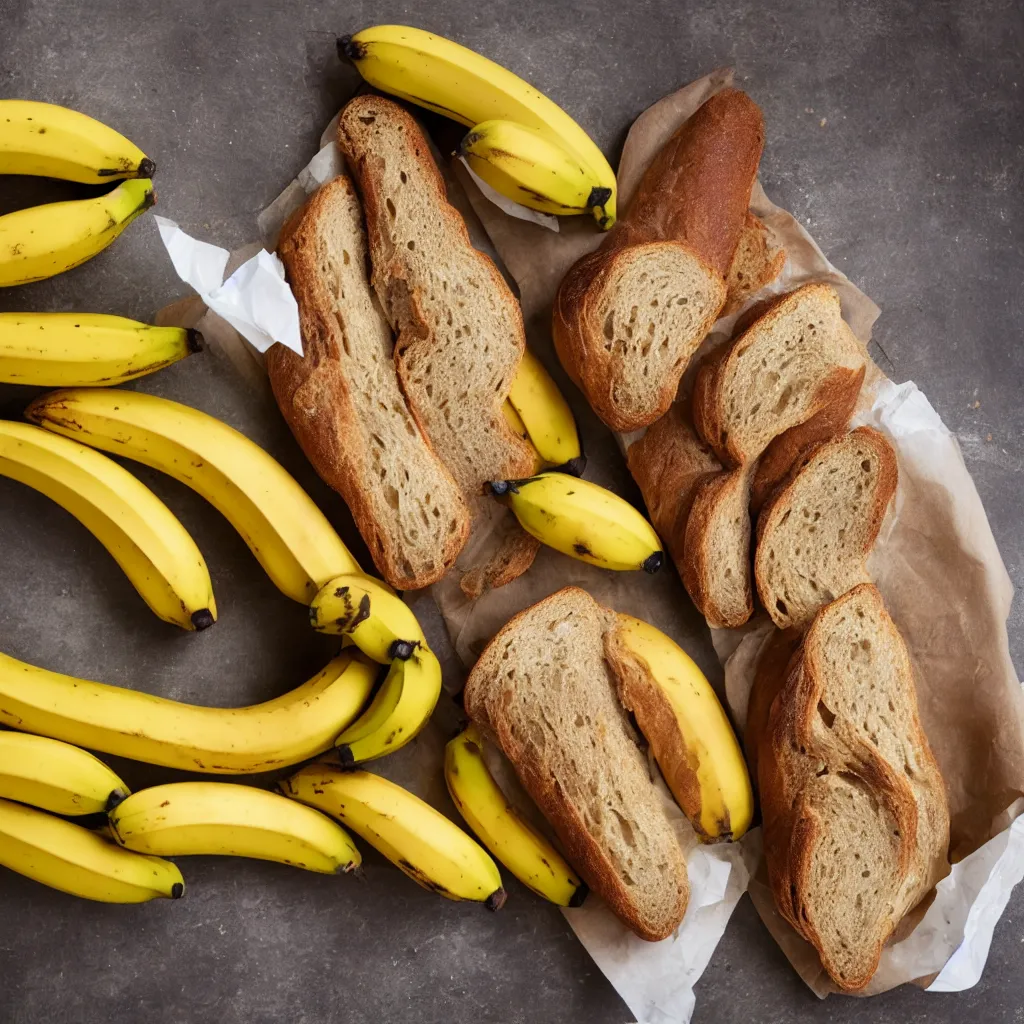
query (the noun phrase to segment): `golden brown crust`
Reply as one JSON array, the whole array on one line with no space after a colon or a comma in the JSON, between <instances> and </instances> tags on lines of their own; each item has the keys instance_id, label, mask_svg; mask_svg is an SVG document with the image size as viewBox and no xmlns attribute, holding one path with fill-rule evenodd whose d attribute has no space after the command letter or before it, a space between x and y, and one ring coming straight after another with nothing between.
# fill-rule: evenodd
<instances>
[{"instance_id":1,"label":"golden brown crust","mask_svg":"<svg viewBox=\"0 0 1024 1024\"><path fill-rule=\"evenodd\" d=\"M757 663L748 703L746 722L743 739L745 752L752 780L757 784L759 746L766 732L772 704L786 681L791 660L801 641L802 631L795 629L780 630L773 629L772 634L761 654Z\"/></svg>"},{"instance_id":2,"label":"golden brown crust","mask_svg":"<svg viewBox=\"0 0 1024 1024\"><path fill-rule=\"evenodd\" d=\"M749 210L746 215L741 236L726 278L728 297L721 316L727 316L739 309L748 298L780 275L785 264L786 252L782 247L774 245L769 239L768 227Z\"/></svg>"}]
</instances>

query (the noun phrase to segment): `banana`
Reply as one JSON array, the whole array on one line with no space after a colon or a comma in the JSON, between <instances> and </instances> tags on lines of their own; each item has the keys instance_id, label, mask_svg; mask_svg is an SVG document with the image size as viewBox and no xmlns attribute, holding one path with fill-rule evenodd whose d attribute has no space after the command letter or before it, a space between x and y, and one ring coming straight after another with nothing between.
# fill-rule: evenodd
<instances>
[{"instance_id":1,"label":"banana","mask_svg":"<svg viewBox=\"0 0 1024 1024\"><path fill-rule=\"evenodd\" d=\"M122 317L83 313L0 313L0 382L52 387L61 386L105 386L131 380L156 371L201 350L199 332L182 328L152 326Z\"/></svg>"},{"instance_id":2,"label":"banana","mask_svg":"<svg viewBox=\"0 0 1024 1024\"><path fill-rule=\"evenodd\" d=\"M462 123L468 127L496 119L510 121L542 133L545 137L569 151L607 193L594 197L593 214L600 228L606 230L614 224L616 213L616 178L604 155L584 130L559 106L516 75L483 56L448 39L408 26L385 25L373 27L338 40L339 54L353 63L364 79L378 89Z\"/></svg>"},{"instance_id":3,"label":"banana","mask_svg":"<svg viewBox=\"0 0 1024 1024\"><path fill-rule=\"evenodd\" d=\"M71 269L89 260L111 244L132 221L155 203L156 197L150 179L130 179L100 197L47 204L16 211L0 217L0 287L19 285L46 279Z\"/></svg>"},{"instance_id":4,"label":"banana","mask_svg":"<svg viewBox=\"0 0 1024 1024\"><path fill-rule=\"evenodd\" d=\"M259 705L237 709L198 707L139 692L50 672L0 654L0 724L55 738L87 748L167 767L217 774L250 774L295 764L330 749L336 737L353 721L369 698L379 668L358 653L343 652L314 677L288 694Z\"/></svg>"},{"instance_id":5,"label":"banana","mask_svg":"<svg viewBox=\"0 0 1024 1024\"><path fill-rule=\"evenodd\" d=\"M491 857L466 833L438 811L411 793L382 777L361 770L347 771L325 764L310 764L281 783L282 790L286 795L338 818L420 885L450 899L483 902L492 910L500 909L506 898L498 869Z\"/></svg>"},{"instance_id":6,"label":"banana","mask_svg":"<svg viewBox=\"0 0 1024 1024\"><path fill-rule=\"evenodd\" d=\"M22 802L60 815L86 815L105 812L130 793L128 787L109 767L88 752L72 745L37 735L5 731L0 733L0 798Z\"/></svg>"},{"instance_id":7,"label":"banana","mask_svg":"<svg viewBox=\"0 0 1024 1024\"><path fill-rule=\"evenodd\" d=\"M232 427L196 409L148 394L115 389L69 389L42 395L27 408L25 417L47 429L163 471L188 486L212 503L236 528L277 587L294 600L308 605L322 585L340 574L362 571L328 520L291 475L266 452Z\"/></svg>"},{"instance_id":8,"label":"banana","mask_svg":"<svg viewBox=\"0 0 1024 1024\"><path fill-rule=\"evenodd\" d=\"M665 558L658 535L640 512L619 496L595 484L561 472L546 472L524 480L494 481L489 486L493 494L510 507L525 530L541 542L564 554L606 569L657 572Z\"/></svg>"},{"instance_id":9,"label":"banana","mask_svg":"<svg viewBox=\"0 0 1024 1024\"><path fill-rule=\"evenodd\" d=\"M664 696L675 719L685 746L685 762L695 775L696 785L673 794L702 840L706 842L740 838L750 827L754 807L751 781L741 749L728 718L713 688L698 667L678 645L658 629L629 615L618 613L618 635L632 654L646 664L650 675ZM667 781L675 779L676 772L667 770L664 775ZM651 744L657 759L657 744Z\"/></svg>"},{"instance_id":10,"label":"banana","mask_svg":"<svg viewBox=\"0 0 1024 1024\"><path fill-rule=\"evenodd\" d=\"M148 606L159 618L188 630L208 628L216 619L217 610L207 565L193 539L172 512L147 486L111 459L79 443L51 433L34 425L0 420L0 475L14 479L46 495L80 521L110 552Z\"/></svg>"},{"instance_id":11,"label":"banana","mask_svg":"<svg viewBox=\"0 0 1024 1024\"><path fill-rule=\"evenodd\" d=\"M342 765L349 765L368 761L393 752L411 741L423 728L434 711L442 689L442 670L437 658L427 647L421 647L411 652L407 658L396 657L382 686L365 712L335 740Z\"/></svg>"},{"instance_id":12,"label":"banana","mask_svg":"<svg viewBox=\"0 0 1024 1024\"><path fill-rule=\"evenodd\" d=\"M141 903L156 898L179 898L185 894L184 882L178 868L171 862L126 851L100 834L36 809L0 799L0 865L61 891L84 898L111 903Z\"/></svg>"},{"instance_id":13,"label":"banana","mask_svg":"<svg viewBox=\"0 0 1024 1024\"><path fill-rule=\"evenodd\" d=\"M153 855L228 855L273 861L324 874L348 873L361 865L361 856L348 834L327 816L272 792L248 786L217 782L180 782L140 790L116 806L110 813L110 825L116 842L128 850Z\"/></svg>"},{"instance_id":14,"label":"banana","mask_svg":"<svg viewBox=\"0 0 1024 1024\"><path fill-rule=\"evenodd\" d=\"M152 178L156 165L136 146L113 129L85 114L58 105L33 101L8 99L0 101L0 174L36 175L92 184L127 178Z\"/></svg>"},{"instance_id":15,"label":"banana","mask_svg":"<svg viewBox=\"0 0 1024 1024\"><path fill-rule=\"evenodd\" d=\"M510 870L523 884L542 897L562 906L575 907L581 906L589 890L552 844L529 824L508 802L484 761L482 740L475 726L471 725L448 743L445 752L445 777L451 798L468 825L494 856Z\"/></svg>"},{"instance_id":16,"label":"banana","mask_svg":"<svg viewBox=\"0 0 1024 1024\"><path fill-rule=\"evenodd\" d=\"M502 409L503 415L507 423L513 431L525 440L530 440L524 423L519 414L515 408L507 398L503 404Z\"/></svg>"},{"instance_id":17,"label":"banana","mask_svg":"<svg viewBox=\"0 0 1024 1024\"><path fill-rule=\"evenodd\" d=\"M512 384L508 399L523 424L529 440L545 462L575 476L581 476L586 466L573 413L557 385L544 366L530 350L526 349Z\"/></svg>"}]
</instances>

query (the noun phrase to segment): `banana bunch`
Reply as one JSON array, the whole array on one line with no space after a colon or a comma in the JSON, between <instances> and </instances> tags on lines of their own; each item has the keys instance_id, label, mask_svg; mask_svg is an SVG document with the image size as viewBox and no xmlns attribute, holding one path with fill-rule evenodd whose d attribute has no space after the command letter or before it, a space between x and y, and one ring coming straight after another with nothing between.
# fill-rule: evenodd
<instances>
[{"instance_id":1,"label":"banana bunch","mask_svg":"<svg viewBox=\"0 0 1024 1024\"><path fill-rule=\"evenodd\" d=\"M347 771L324 764L310 764L280 785L285 795L330 814L349 827L420 885L450 899L483 902L489 909L497 910L504 904L506 896L497 867L489 855L469 836L443 815L411 793L384 778L361 770Z\"/></svg>"},{"instance_id":2,"label":"banana bunch","mask_svg":"<svg viewBox=\"0 0 1024 1024\"><path fill-rule=\"evenodd\" d=\"M545 472L528 479L490 482L491 493L510 507L525 530L544 544L564 554L606 569L657 572L664 560L661 543L654 529L637 509L616 494L595 484L561 472Z\"/></svg>"},{"instance_id":3,"label":"banana bunch","mask_svg":"<svg viewBox=\"0 0 1024 1024\"><path fill-rule=\"evenodd\" d=\"M470 158L498 183L495 187L517 201L531 199L536 203L566 204L570 208L554 211L573 214L589 208L603 231L613 226L616 214L616 182L614 173L598 146L564 110L516 75L479 54L445 38L408 26L375 26L339 40L339 53L353 63L365 80L382 91L455 120L471 128L486 129ZM522 170L512 168L514 158L497 160L497 141L515 138L510 154L524 158ZM531 182L542 183L531 195Z\"/></svg>"},{"instance_id":4,"label":"banana bunch","mask_svg":"<svg viewBox=\"0 0 1024 1024\"><path fill-rule=\"evenodd\" d=\"M117 463L93 449L29 424L0 420L0 475L15 479L48 496L77 518L110 552L149 607L160 618L188 630L205 629L216 620L216 607L208 568L195 542L169 508L145 485Z\"/></svg>"},{"instance_id":5,"label":"banana bunch","mask_svg":"<svg viewBox=\"0 0 1024 1024\"><path fill-rule=\"evenodd\" d=\"M544 366L530 350L526 348L503 408L505 418L514 431L531 443L544 463L576 476L582 475L586 463L573 414L561 391Z\"/></svg>"}]
</instances>

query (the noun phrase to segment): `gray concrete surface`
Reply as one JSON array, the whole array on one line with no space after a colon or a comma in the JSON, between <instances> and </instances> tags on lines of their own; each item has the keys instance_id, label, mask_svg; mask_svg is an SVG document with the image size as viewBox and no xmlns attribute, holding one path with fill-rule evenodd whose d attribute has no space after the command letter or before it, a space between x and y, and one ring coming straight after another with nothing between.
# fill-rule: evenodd
<instances>
[{"instance_id":1,"label":"gray concrete surface","mask_svg":"<svg viewBox=\"0 0 1024 1024\"><path fill-rule=\"evenodd\" d=\"M334 57L334 35L387 21L411 22L458 38L525 76L568 108L615 157L630 120L664 92L728 62L765 110L769 139L761 174L769 194L805 222L834 262L881 304L875 356L896 380L915 379L959 438L1015 584L1024 580L1024 411L1022 179L1024 175L1024 13L1017 0L925 3L910 0L666 2L457 0L281 4L191 0L138 7L107 1L0 0L0 95L44 99L83 109L121 128L158 161L159 209L197 235L230 247L252 239L255 215L309 158L323 125L356 82ZM365 884L317 877L272 864L204 858L186 863L190 897L180 903L121 909L84 903L0 872L0 1021L267 1024L285 1022L584 1022L620 1024L630 1016L558 914L517 886L500 916L445 902L419 889L371 852ZM303 609L278 595L229 526L192 493L150 472L140 472L190 528L211 565L222 613L217 627L199 636L180 635L151 616L98 544L54 505L11 482L0 480L0 646L8 653L49 667L192 701L226 705L262 700L309 675L331 647L309 632ZM811 997L744 899L697 990L696 1021L790 1022L1022 1021L1024 993L1020 972L1024 895L1017 893L997 929L987 970L979 986L963 994L935 996L908 987L869 1001ZM173 275L150 218L137 223L108 253L57 280L0 293L0 310L91 309L145 318L187 290ZM200 357L144 381L141 387L212 411L268 447L302 480L350 540L354 536L345 507L315 479L272 408L259 406L215 358ZM0 181L0 211L77 193L61 185ZM1014 662L1024 668L1024 615L1018 600L1009 623ZM127 781L136 786L174 775L122 762ZM0 386L0 415L16 416L29 395ZM400 782L415 772L410 757L401 753L383 767ZM707 638L694 654L713 664Z\"/></svg>"}]
</instances>

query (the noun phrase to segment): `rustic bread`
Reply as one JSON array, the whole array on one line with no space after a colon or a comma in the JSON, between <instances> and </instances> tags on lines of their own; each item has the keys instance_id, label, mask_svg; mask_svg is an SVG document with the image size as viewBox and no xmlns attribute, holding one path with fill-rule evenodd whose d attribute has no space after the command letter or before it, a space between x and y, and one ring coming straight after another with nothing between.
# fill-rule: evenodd
<instances>
[{"instance_id":1,"label":"rustic bread","mask_svg":"<svg viewBox=\"0 0 1024 1024\"><path fill-rule=\"evenodd\" d=\"M512 763L526 790L549 820L573 864L587 883L638 936L652 941L666 938L681 924L688 898L688 878L682 851L649 776L647 762L616 692L616 681L605 655L606 633L616 630L615 613L601 607L583 589L568 587L517 614L490 642L469 675L464 694L465 710L498 744Z\"/></svg>"},{"instance_id":2,"label":"rustic bread","mask_svg":"<svg viewBox=\"0 0 1024 1024\"><path fill-rule=\"evenodd\" d=\"M786 681L792 656L799 646L803 635L802 631L795 629L778 630L774 628L758 659L749 696L743 739L746 758L752 780L757 784L759 747L767 730L772 704Z\"/></svg>"},{"instance_id":3,"label":"rustic bread","mask_svg":"<svg viewBox=\"0 0 1024 1024\"><path fill-rule=\"evenodd\" d=\"M733 258L726 276L727 302L720 315L728 316L737 310L755 293L779 276L787 259L785 249L778 245L770 235L767 226L757 217L748 211Z\"/></svg>"},{"instance_id":4,"label":"rustic bread","mask_svg":"<svg viewBox=\"0 0 1024 1024\"><path fill-rule=\"evenodd\" d=\"M764 848L770 883L780 914L818 950L824 968L840 988L851 992L865 987L877 968L883 946L903 916L923 898L947 869L949 819L944 784L919 721L913 673L905 645L875 586L864 583L822 609L813 620L783 688L772 705L767 733L760 745L758 770L764 830Z\"/></svg>"},{"instance_id":5,"label":"rustic bread","mask_svg":"<svg viewBox=\"0 0 1024 1024\"><path fill-rule=\"evenodd\" d=\"M796 466L759 517L754 567L758 596L779 629L805 626L821 607L869 578L865 564L898 483L898 465L894 450L883 434L867 426L814 447Z\"/></svg>"}]
</instances>

